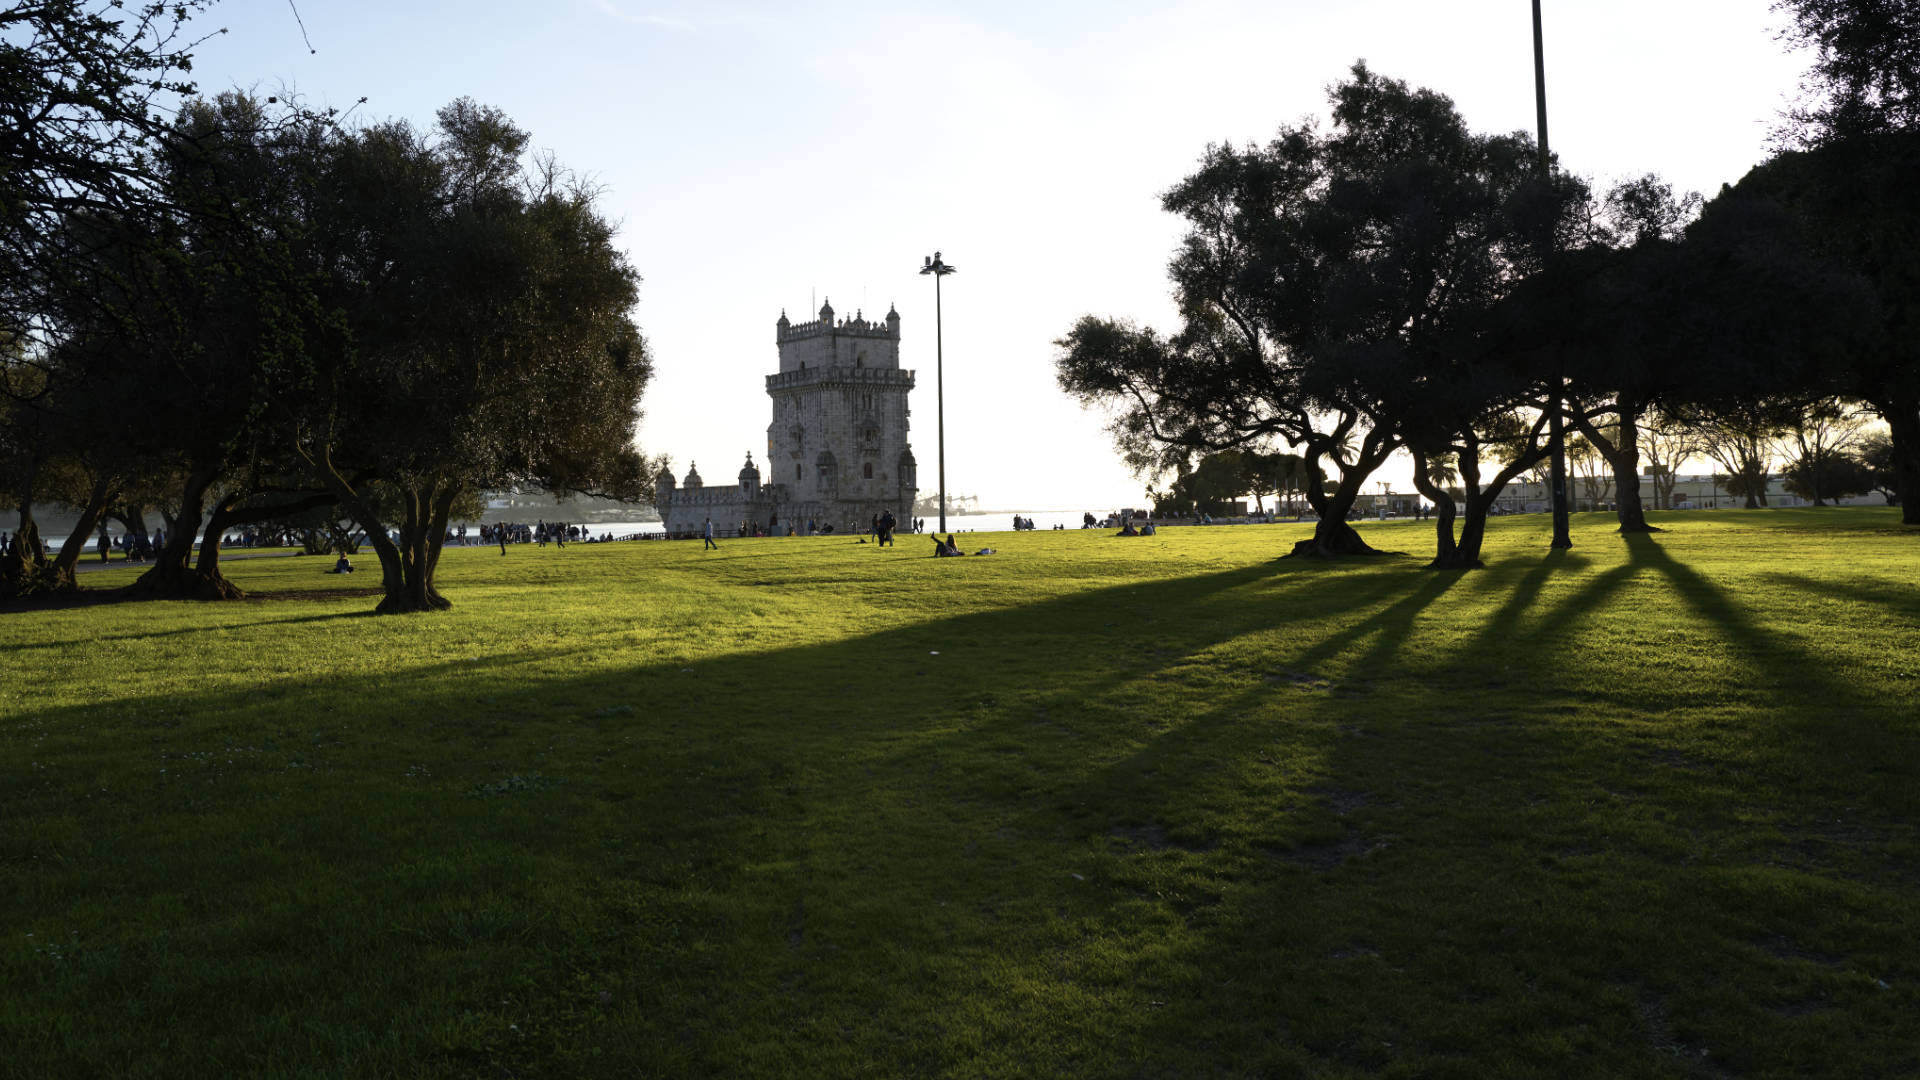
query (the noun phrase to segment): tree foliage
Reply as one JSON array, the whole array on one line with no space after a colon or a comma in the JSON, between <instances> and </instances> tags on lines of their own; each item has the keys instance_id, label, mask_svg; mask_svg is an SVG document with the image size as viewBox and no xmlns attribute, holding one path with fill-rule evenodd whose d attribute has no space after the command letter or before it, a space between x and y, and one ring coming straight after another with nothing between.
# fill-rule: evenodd
<instances>
[{"instance_id":1,"label":"tree foliage","mask_svg":"<svg viewBox=\"0 0 1920 1080\"><path fill-rule=\"evenodd\" d=\"M644 498L652 472L631 441L651 363L630 314L639 280L613 242L613 228L595 209L593 193L546 160L525 168L526 135L499 112L462 99L442 110L433 135L396 121L343 137L333 146L316 194L315 260L324 271L323 309L338 316L310 355L301 395L286 400L301 456L366 531L383 567L383 612L446 607L432 580L451 507L465 494L484 488L521 486L633 499ZM389 538L381 516L359 488L370 478L390 486L400 501L397 535Z\"/></svg>"},{"instance_id":2,"label":"tree foliage","mask_svg":"<svg viewBox=\"0 0 1920 1080\"><path fill-rule=\"evenodd\" d=\"M1803 145L1816 145L1855 136L1920 127L1920 0L1778 0L1773 8L1790 16L1791 24L1783 36L1795 46L1812 51L1814 63L1802 82L1803 100L1789 112L1783 135Z\"/></svg>"},{"instance_id":3,"label":"tree foliage","mask_svg":"<svg viewBox=\"0 0 1920 1080\"><path fill-rule=\"evenodd\" d=\"M208 6L207 0L127 4L119 0L20 0L0 10L0 175L0 330L26 340L39 336L42 290L57 279L75 251L66 222L79 214L122 215L154 209L159 200L153 184L152 155L167 129L161 106L194 88L184 79L192 64L186 33L188 19Z\"/></svg>"}]
</instances>

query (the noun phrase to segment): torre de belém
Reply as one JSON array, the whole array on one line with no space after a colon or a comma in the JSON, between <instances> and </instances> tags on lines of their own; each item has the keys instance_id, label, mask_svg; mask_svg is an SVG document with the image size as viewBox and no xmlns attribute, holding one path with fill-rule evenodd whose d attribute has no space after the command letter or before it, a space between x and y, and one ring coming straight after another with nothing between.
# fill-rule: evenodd
<instances>
[{"instance_id":1,"label":"torre de bel\u00e9m","mask_svg":"<svg viewBox=\"0 0 1920 1080\"><path fill-rule=\"evenodd\" d=\"M914 371L900 368L900 315L890 309L883 322L869 322L860 316L837 320L830 302L821 307L817 321L793 324L783 312L777 323L778 372L765 377L772 408L764 475L749 453L735 485L706 486L694 464L680 483L664 472L656 485L656 505L668 536L699 535L710 517L717 535L758 527L771 533L804 532L808 522L842 531L865 529L876 515L890 510L903 530L909 525L917 491L915 460L909 445L909 394L915 383Z\"/></svg>"}]
</instances>

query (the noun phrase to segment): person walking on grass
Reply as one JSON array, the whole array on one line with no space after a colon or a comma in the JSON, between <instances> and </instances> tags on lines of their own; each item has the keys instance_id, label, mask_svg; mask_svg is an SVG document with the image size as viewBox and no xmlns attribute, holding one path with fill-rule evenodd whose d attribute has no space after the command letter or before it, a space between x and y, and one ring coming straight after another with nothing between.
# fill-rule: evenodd
<instances>
[{"instance_id":1,"label":"person walking on grass","mask_svg":"<svg viewBox=\"0 0 1920 1080\"><path fill-rule=\"evenodd\" d=\"M704 530L704 543L703 550L718 549L714 539L714 534L712 522L710 517L705 519Z\"/></svg>"}]
</instances>

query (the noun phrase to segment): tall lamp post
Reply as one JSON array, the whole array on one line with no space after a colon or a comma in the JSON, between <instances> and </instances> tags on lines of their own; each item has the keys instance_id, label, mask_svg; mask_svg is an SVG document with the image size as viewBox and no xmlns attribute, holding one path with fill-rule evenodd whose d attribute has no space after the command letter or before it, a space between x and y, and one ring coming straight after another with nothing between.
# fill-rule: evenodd
<instances>
[{"instance_id":1,"label":"tall lamp post","mask_svg":"<svg viewBox=\"0 0 1920 1080\"><path fill-rule=\"evenodd\" d=\"M920 274L934 276L936 288L936 418L937 428L939 495L938 532L947 532L946 516L947 500L944 469L944 422L942 321L940 291L940 278L957 271L955 267L942 261L941 254L936 251L935 255L925 258Z\"/></svg>"},{"instance_id":2,"label":"tall lamp post","mask_svg":"<svg viewBox=\"0 0 1920 1080\"><path fill-rule=\"evenodd\" d=\"M1563 412L1564 396L1564 381L1561 363L1556 352L1549 420L1549 476L1551 488L1552 548L1560 549L1571 548L1566 490L1566 466ZM1550 182L1551 172L1547 122L1543 41L1540 0L1532 0L1533 37L1540 178L1543 184ZM1548 223L1542 242L1543 261L1553 252L1552 224Z\"/></svg>"}]
</instances>

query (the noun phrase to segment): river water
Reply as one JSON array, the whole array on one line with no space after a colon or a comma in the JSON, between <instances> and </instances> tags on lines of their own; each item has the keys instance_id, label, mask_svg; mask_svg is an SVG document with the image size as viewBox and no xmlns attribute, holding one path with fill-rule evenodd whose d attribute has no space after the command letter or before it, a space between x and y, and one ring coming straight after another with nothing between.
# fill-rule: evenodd
<instances>
[{"instance_id":1,"label":"river water","mask_svg":"<svg viewBox=\"0 0 1920 1080\"><path fill-rule=\"evenodd\" d=\"M968 532L1013 531L1014 512L949 514L946 521L950 532ZM593 523L585 526L593 536L611 535L617 538L636 536L658 536L664 532L663 523L656 522L625 522ZM1059 525L1069 529L1081 528L1083 511L1051 511L1020 511L1019 516L1033 520L1038 529L1047 530ZM926 520L926 529L931 532L939 526L937 518L930 516ZM477 534L477 526L467 524L470 543ZM1103 516L1106 511L1094 511Z\"/></svg>"},{"instance_id":2,"label":"river water","mask_svg":"<svg viewBox=\"0 0 1920 1080\"><path fill-rule=\"evenodd\" d=\"M1012 531L1014 512L949 514L947 518L948 530L961 533L976 532ZM621 522L592 523L585 526L593 537L608 535L622 539L637 536L659 536L663 531L663 523L656 521L628 521ZM1039 530L1051 530L1058 524L1069 530L1081 528L1083 510L1038 510L1019 512L1019 516L1032 519ZM456 530L463 524L467 530L467 543L478 544L478 522L455 523ZM42 535L50 552L56 552L65 540L65 535ZM937 518L930 516L926 520L926 529L933 532L938 524ZM1092 512L1103 518L1107 511L1092 507ZM111 535L117 540L123 530L116 527ZM94 551L91 541L87 548L89 555Z\"/></svg>"}]
</instances>

